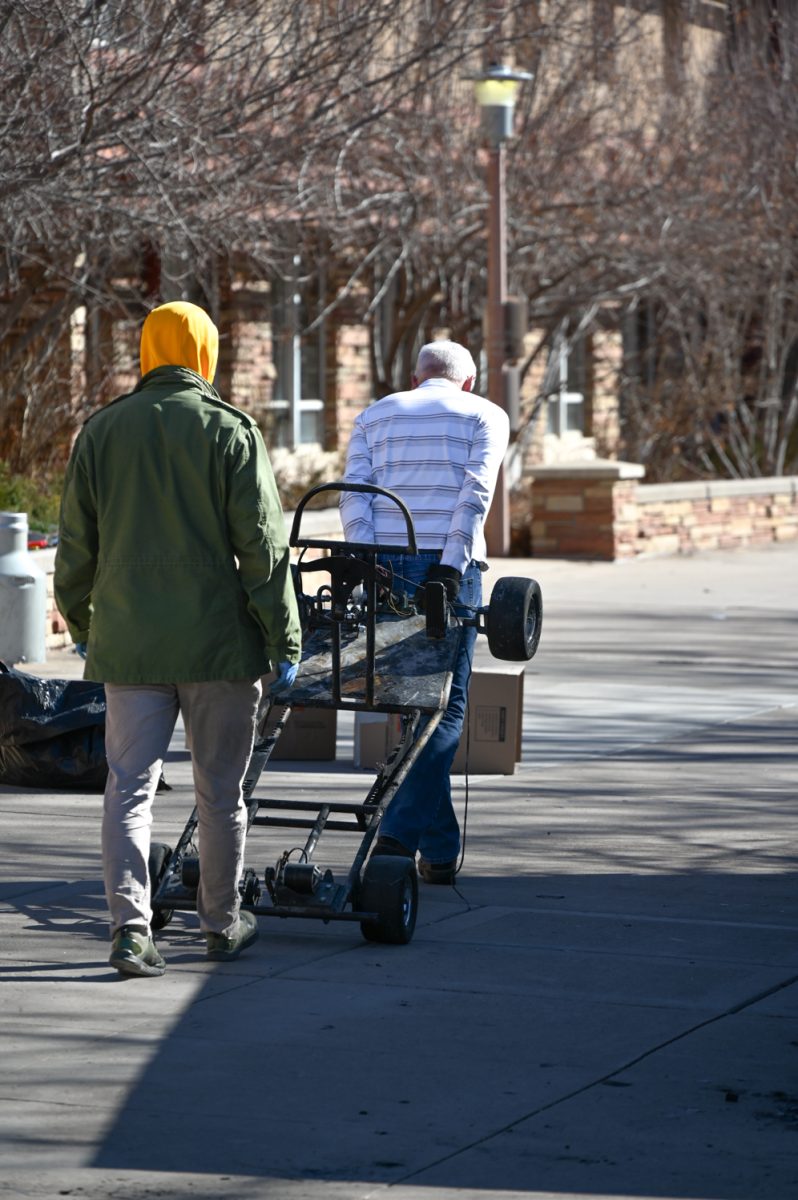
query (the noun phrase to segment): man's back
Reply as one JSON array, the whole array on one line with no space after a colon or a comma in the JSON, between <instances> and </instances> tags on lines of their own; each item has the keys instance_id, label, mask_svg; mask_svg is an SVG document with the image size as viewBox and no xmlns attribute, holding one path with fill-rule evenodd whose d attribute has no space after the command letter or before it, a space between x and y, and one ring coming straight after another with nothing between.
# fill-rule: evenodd
<instances>
[{"instance_id":1,"label":"man's back","mask_svg":"<svg viewBox=\"0 0 798 1200\"><path fill-rule=\"evenodd\" d=\"M211 563L230 558L224 508L229 459L242 451L249 418L216 400L194 372L165 366L149 376L144 386L94 414L82 433L81 461L91 473L100 542L100 560L118 561L135 557L154 566L189 560Z\"/></svg>"},{"instance_id":2,"label":"man's back","mask_svg":"<svg viewBox=\"0 0 798 1200\"><path fill-rule=\"evenodd\" d=\"M424 606L429 584L443 585L456 616L481 606L481 564L486 552L483 525L509 438L508 416L496 405L472 394L477 368L468 349L443 338L420 348L410 390L389 396L365 409L355 420L347 458L346 481L382 486L396 493L413 513L418 552L390 551L381 558L400 588ZM392 800L383 819L374 854L419 857L418 871L426 882L448 885L455 880L461 835L452 803L449 773L463 725L476 629L463 623L452 664L450 688L445 712ZM400 547L406 544L402 511L384 498L355 492L342 493L341 508L346 536L350 541Z\"/></svg>"},{"instance_id":3,"label":"man's back","mask_svg":"<svg viewBox=\"0 0 798 1200\"><path fill-rule=\"evenodd\" d=\"M347 462L346 480L372 483L397 493L412 512L419 548L443 549L446 543L463 566L469 557L484 555L480 523L509 439L507 415L489 401L464 391L448 379L433 378L422 382L416 389L387 396L359 414L354 426ZM341 509L348 540L394 545L405 543L405 525L399 508L388 500L351 493L342 495Z\"/></svg>"},{"instance_id":4,"label":"man's back","mask_svg":"<svg viewBox=\"0 0 798 1200\"><path fill-rule=\"evenodd\" d=\"M285 526L265 448L253 419L222 402L211 386L192 370L165 365L149 372L134 393L113 403L89 419L76 444L66 482L56 573L58 605L76 631L91 626L86 677L116 683L167 683L257 677L299 645L299 634L290 582Z\"/></svg>"},{"instance_id":5,"label":"man's back","mask_svg":"<svg viewBox=\"0 0 798 1200\"><path fill-rule=\"evenodd\" d=\"M210 961L232 961L258 937L255 916L241 912L239 890L248 821L242 785L251 756L262 689L260 678L273 664L287 686L296 672L301 634L282 513L265 447L254 420L223 402L212 385L218 356L218 330L204 309L183 300L156 306L143 322L140 345L141 380L135 389L88 418L74 446L64 481L54 582L55 596L75 644L86 656L85 677L105 684L105 745L108 768L102 823L103 875L111 922L112 947L108 962L123 976L159 977L167 967L152 938L154 858L164 867L163 849L151 845L150 833L157 782L180 712L191 741L200 871L196 908Z\"/></svg>"}]
</instances>

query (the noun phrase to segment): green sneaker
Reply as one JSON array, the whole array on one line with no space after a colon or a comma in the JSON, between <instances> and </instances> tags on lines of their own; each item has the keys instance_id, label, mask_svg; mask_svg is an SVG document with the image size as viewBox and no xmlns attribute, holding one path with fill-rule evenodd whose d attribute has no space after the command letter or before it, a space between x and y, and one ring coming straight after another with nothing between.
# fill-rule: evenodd
<instances>
[{"instance_id":1,"label":"green sneaker","mask_svg":"<svg viewBox=\"0 0 798 1200\"><path fill-rule=\"evenodd\" d=\"M242 951L256 941L259 935L259 929L254 915L248 911L243 910L239 912L239 925L235 937L228 937L222 934L211 932L206 932L207 952L206 958L213 961L231 961L236 959Z\"/></svg>"},{"instance_id":2,"label":"green sneaker","mask_svg":"<svg viewBox=\"0 0 798 1200\"><path fill-rule=\"evenodd\" d=\"M136 926L123 926L114 934L109 962L122 975L153 977L162 976L166 968L165 961L157 950L149 932Z\"/></svg>"}]
</instances>

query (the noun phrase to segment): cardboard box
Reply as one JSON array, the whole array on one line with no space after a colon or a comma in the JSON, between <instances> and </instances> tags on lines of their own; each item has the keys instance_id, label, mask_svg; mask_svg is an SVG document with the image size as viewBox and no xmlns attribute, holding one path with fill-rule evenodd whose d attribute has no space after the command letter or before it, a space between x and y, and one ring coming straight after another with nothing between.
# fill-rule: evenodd
<instances>
[{"instance_id":1,"label":"cardboard box","mask_svg":"<svg viewBox=\"0 0 798 1200\"><path fill-rule=\"evenodd\" d=\"M452 768L452 774L463 774L466 768L466 734L469 727L468 774L515 774L516 763L520 761L522 743L524 668L522 664L514 664L495 670L476 669L472 673L469 691L468 724L464 729ZM355 717L353 765L363 768L373 768L384 761L399 739L401 732L401 717L397 714L369 713L358 712Z\"/></svg>"},{"instance_id":2,"label":"cardboard box","mask_svg":"<svg viewBox=\"0 0 798 1200\"><path fill-rule=\"evenodd\" d=\"M466 745L468 741L468 774L514 774L516 764L521 759L523 712L524 667L519 664L495 669L475 669L471 675L467 718L452 768L452 774L463 774L466 769Z\"/></svg>"},{"instance_id":3,"label":"cardboard box","mask_svg":"<svg viewBox=\"0 0 798 1200\"><path fill-rule=\"evenodd\" d=\"M324 761L335 760L336 754L337 722L337 710L301 707L297 706L292 709L285 727L277 741L271 754L270 761L290 760L311 761Z\"/></svg>"},{"instance_id":4,"label":"cardboard box","mask_svg":"<svg viewBox=\"0 0 798 1200\"><path fill-rule=\"evenodd\" d=\"M385 762L392 749L398 744L401 734L401 716L397 714L358 712L355 715L353 753L353 762L355 767L372 769Z\"/></svg>"}]
</instances>

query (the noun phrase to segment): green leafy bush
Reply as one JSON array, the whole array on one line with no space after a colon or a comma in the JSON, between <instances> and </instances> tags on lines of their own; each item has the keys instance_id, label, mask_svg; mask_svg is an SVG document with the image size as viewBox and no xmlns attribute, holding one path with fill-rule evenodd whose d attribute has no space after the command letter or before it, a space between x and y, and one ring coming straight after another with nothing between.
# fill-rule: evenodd
<instances>
[{"instance_id":1,"label":"green leafy bush","mask_svg":"<svg viewBox=\"0 0 798 1200\"><path fill-rule=\"evenodd\" d=\"M27 512L29 529L50 531L56 529L58 522L61 490L63 479L63 474L40 479L33 479L27 476L12 473L5 461L0 461L0 511L9 512Z\"/></svg>"}]
</instances>

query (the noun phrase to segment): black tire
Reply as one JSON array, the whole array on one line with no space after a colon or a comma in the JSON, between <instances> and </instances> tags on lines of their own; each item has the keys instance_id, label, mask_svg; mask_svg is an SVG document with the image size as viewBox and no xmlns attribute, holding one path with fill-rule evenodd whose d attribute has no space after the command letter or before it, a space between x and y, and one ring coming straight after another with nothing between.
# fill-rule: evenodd
<instances>
[{"instance_id":1,"label":"black tire","mask_svg":"<svg viewBox=\"0 0 798 1200\"><path fill-rule=\"evenodd\" d=\"M241 899L243 904L249 906L255 906L260 902L261 892L260 882L254 869L248 868L245 872L242 882L241 891Z\"/></svg>"},{"instance_id":2,"label":"black tire","mask_svg":"<svg viewBox=\"0 0 798 1200\"><path fill-rule=\"evenodd\" d=\"M151 843L148 865L151 893L154 896L168 866L172 853L172 847L161 843ZM152 906L151 926L153 930L158 930L163 928L171 921L175 910L161 908Z\"/></svg>"},{"instance_id":3,"label":"black tire","mask_svg":"<svg viewBox=\"0 0 798 1200\"><path fill-rule=\"evenodd\" d=\"M508 661L528 661L533 657L538 647L542 623L542 599L540 587L535 580L516 577L506 577L498 580L493 589L486 616L486 630L489 648L495 658Z\"/></svg>"},{"instance_id":4,"label":"black tire","mask_svg":"<svg viewBox=\"0 0 798 1200\"><path fill-rule=\"evenodd\" d=\"M199 887L200 871L199 856L195 854L193 855L186 855L183 859L181 866L181 882L184 887L189 890L195 890Z\"/></svg>"},{"instance_id":5,"label":"black tire","mask_svg":"<svg viewBox=\"0 0 798 1200\"><path fill-rule=\"evenodd\" d=\"M373 857L367 862L358 894L358 909L379 914L376 920L364 920L360 922L361 932L367 941L389 944L408 944L412 938L416 923L418 908L418 883L414 860L397 856L378 855Z\"/></svg>"}]
</instances>

